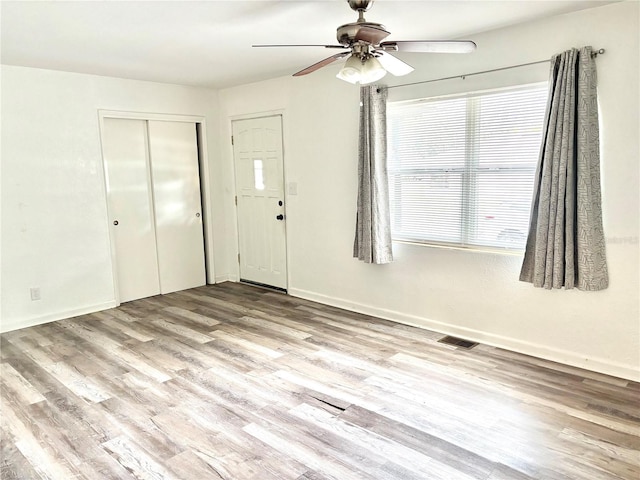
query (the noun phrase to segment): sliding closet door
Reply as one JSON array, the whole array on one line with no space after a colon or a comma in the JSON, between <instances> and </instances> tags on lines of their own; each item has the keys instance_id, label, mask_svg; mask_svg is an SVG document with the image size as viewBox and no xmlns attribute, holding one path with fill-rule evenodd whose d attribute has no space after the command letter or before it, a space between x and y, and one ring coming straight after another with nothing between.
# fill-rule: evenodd
<instances>
[{"instance_id":1,"label":"sliding closet door","mask_svg":"<svg viewBox=\"0 0 640 480\"><path fill-rule=\"evenodd\" d=\"M149 164L146 121L104 118L102 135L104 160L106 167L110 221L113 234L117 268L117 279L120 301L124 302L140 298L156 295L160 293L160 284L158 271L151 188L148 172Z\"/></svg>"},{"instance_id":2,"label":"sliding closet door","mask_svg":"<svg viewBox=\"0 0 640 480\"><path fill-rule=\"evenodd\" d=\"M148 125L155 218L158 262L160 274L160 287L163 294L204 285L206 281L205 276L204 244L196 129L195 123L149 121Z\"/></svg>"}]
</instances>

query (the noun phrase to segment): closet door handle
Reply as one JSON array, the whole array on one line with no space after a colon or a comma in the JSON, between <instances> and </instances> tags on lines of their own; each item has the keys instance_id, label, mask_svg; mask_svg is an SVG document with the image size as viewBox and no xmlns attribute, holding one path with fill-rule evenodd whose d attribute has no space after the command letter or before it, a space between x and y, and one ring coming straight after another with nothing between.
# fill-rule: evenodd
<instances>
[{"instance_id":1,"label":"closet door handle","mask_svg":"<svg viewBox=\"0 0 640 480\"><path fill-rule=\"evenodd\" d=\"M201 214L198 212L197 214L196 212L196 217L199 218Z\"/></svg>"},{"instance_id":2,"label":"closet door handle","mask_svg":"<svg viewBox=\"0 0 640 480\"><path fill-rule=\"evenodd\" d=\"M118 225L119 225L118 219L117 221L116 219L113 223L113 225L117 226Z\"/></svg>"},{"instance_id":3,"label":"closet door handle","mask_svg":"<svg viewBox=\"0 0 640 480\"><path fill-rule=\"evenodd\" d=\"M276 216L276 219L281 221L282 220L284 219L284 215L282 214L280 214Z\"/></svg>"}]
</instances>

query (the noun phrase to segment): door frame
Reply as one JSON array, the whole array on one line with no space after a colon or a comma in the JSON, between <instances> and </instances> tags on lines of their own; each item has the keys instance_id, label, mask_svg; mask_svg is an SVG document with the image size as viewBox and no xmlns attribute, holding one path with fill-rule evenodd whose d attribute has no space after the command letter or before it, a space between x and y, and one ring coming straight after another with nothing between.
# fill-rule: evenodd
<instances>
[{"instance_id":1,"label":"door frame","mask_svg":"<svg viewBox=\"0 0 640 480\"><path fill-rule=\"evenodd\" d=\"M105 195L105 201L108 219L111 218L109 202L109 188L107 180L107 173L103 150L104 121L106 118L151 121L165 121L191 123L196 124L198 156L200 175L200 188L203 222L203 237L204 247L206 284L215 284L213 228L212 212L213 214L210 174L208 156L206 119L202 116L121 111L98 109L98 115L100 147L102 160L102 167L101 172ZM119 291L114 230L107 221L110 248L114 297L117 306L121 304Z\"/></svg>"},{"instance_id":2,"label":"door frame","mask_svg":"<svg viewBox=\"0 0 640 480\"><path fill-rule=\"evenodd\" d=\"M228 117L228 124L231 165L233 184L233 194L232 203L234 220L235 246L235 281L240 281L240 264L237 259L240 252L240 243L237 205L233 201L238 196L237 187L235 156L234 146L231 143L231 138L233 134L233 122L243 120L249 120L277 116L281 116L282 164L283 186L283 193L285 205L285 214L287 217L287 222L285 222L285 256L286 266L285 270L287 283L286 288L286 293L290 290L291 282L289 240L289 233L288 222L289 218L287 214L290 200L288 185L288 180L286 156L286 131L287 119L284 109L273 110L236 115Z\"/></svg>"}]
</instances>

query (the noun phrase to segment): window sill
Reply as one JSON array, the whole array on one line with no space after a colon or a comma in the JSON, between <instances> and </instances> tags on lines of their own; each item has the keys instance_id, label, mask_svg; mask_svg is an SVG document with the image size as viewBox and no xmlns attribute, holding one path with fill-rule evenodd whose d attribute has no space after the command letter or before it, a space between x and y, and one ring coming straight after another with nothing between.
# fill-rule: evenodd
<instances>
[{"instance_id":1,"label":"window sill","mask_svg":"<svg viewBox=\"0 0 640 480\"><path fill-rule=\"evenodd\" d=\"M461 251L473 253L490 254L494 254L510 256L517 256L522 257L524 254L524 250L520 250L504 248L475 246L464 246L452 244L424 243L415 241L392 239L392 242L398 244L440 249Z\"/></svg>"}]
</instances>

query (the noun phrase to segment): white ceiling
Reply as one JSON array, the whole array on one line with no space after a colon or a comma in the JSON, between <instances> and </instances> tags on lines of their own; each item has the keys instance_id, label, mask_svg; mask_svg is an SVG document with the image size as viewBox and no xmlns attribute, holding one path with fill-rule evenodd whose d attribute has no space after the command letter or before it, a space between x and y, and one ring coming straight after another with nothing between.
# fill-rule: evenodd
<instances>
[{"instance_id":1,"label":"white ceiling","mask_svg":"<svg viewBox=\"0 0 640 480\"><path fill-rule=\"evenodd\" d=\"M262 43L335 43L335 29L341 24L355 21L357 17L344 0L304 1L295 0L275 1L39 1L1 1L1 62L6 64L179 84L219 88L262 80L293 73L333 53L320 48L255 49L250 45ZM383 23L392 33L388 40L473 38L473 34L492 29L567 12L599 6L612 1L572 0L492 0L449 0L407 1L377 0L366 16L367 20Z\"/></svg>"}]
</instances>

